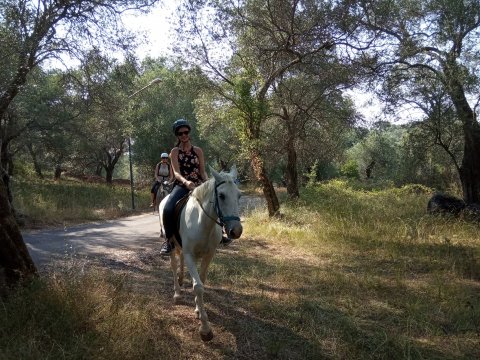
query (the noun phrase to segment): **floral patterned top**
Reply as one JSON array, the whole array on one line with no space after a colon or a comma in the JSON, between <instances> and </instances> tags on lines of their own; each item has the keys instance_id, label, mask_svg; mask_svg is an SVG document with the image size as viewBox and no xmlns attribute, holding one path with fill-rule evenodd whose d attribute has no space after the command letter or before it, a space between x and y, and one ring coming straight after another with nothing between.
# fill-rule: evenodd
<instances>
[{"instance_id":1,"label":"floral patterned top","mask_svg":"<svg viewBox=\"0 0 480 360\"><path fill-rule=\"evenodd\" d=\"M196 186L200 185L203 181L200 172L200 164L198 156L194 151L194 147L193 145L189 151L183 151L179 148L178 157L178 161L181 175L186 179L193 182ZM175 184L182 186L184 186L180 181L176 180Z\"/></svg>"}]
</instances>

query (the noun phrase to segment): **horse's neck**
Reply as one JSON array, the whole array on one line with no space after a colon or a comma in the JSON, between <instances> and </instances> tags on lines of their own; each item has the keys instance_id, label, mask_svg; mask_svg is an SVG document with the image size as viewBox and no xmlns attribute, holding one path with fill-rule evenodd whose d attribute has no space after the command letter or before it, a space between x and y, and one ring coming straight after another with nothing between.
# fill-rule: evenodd
<instances>
[{"instance_id":1,"label":"horse's neck","mask_svg":"<svg viewBox=\"0 0 480 360\"><path fill-rule=\"evenodd\" d=\"M201 198L197 197L195 193L192 195L196 197L196 198L199 203L208 217L215 219L219 218L218 217L215 211L215 194L214 190L211 191L204 191ZM205 182L205 184L201 186L208 186Z\"/></svg>"}]
</instances>

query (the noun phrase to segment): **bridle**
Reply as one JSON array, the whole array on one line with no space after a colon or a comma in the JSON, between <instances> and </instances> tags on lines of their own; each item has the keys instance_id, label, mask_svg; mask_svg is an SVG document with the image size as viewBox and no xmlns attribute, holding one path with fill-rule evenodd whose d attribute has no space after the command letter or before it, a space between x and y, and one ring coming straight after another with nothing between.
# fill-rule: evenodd
<instances>
[{"instance_id":1,"label":"bridle","mask_svg":"<svg viewBox=\"0 0 480 360\"><path fill-rule=\"evenodd\" d=\"M215 204L214 206L215 212L220 220L220 224L219 225L223 227L224 226L226 221L231 221L233 220L240 221L240 217L231 215L229 216L225 216L223 215L219 205L218 198L218 193L217 188L224 183L226 182L224 181L219 182L221 183L216 184L216 182L214 192L215 190Z\"/></svg>"},{"instance_id":2,"label":"bridle","mask_svg":"<svg viewBox=\"0 0 480 360\"><path fill-rule=\"evenodd\" d=\"M206 215L218 225L222 227L224 227L226 222L228 221L237 220L235 221L240 221L240 217L234 215L224 216L220 208L218 200L218 193L217 188L221 185L225 183L227 181L221 181L219 184L215 183L214 194L215 194L214 207L215 214L217 215L217 219L215 219L207 213L207 212L204 208L199 200L194 195L193 197L195 198Z\"/></svg>"}]
</instances>

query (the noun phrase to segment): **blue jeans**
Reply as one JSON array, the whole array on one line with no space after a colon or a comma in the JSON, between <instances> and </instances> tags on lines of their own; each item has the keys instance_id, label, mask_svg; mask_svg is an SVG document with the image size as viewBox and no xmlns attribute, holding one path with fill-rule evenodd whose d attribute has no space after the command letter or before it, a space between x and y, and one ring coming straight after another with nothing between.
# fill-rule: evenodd
<instances>
[{"instance_id":1,"label":"blue jeans","mask_svg":"<svg viewBox=\"0 0 480 360\"><path fill-rule=\"evenodd\" d=\"M175 204L190 191L186 188L178 185L175 185L165 205L163 213L163 221L166 239L170 238L174 235L176 224L174 221Z\"/></svg>"}]
</instances>

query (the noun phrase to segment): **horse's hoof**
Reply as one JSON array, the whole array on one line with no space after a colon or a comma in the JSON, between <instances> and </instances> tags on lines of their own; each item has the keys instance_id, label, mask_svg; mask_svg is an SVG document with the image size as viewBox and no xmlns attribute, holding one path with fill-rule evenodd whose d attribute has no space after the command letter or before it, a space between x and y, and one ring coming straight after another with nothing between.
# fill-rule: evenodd
<instances>
[{"instance_id":1,"label":"horse's hoof","mask_svg":"<svg viewBox=\"0 0 480 360\"><path fill-rule=\"evenodd\" d=\"M182 300L182 296L180 295L174 295L173 300L174 298L174 304L180 304Z\"/></svg>"},{"instance_id":2,"label":"horse's hoof","mask_svg":"<svg viewBox=\"0 0 480 360\"><path fill-rule=\"evenodd\" d=\"M196 319L200 319L200 311L199 310L195 310L195 317Z\"/></svg>"},{"instance_id":3,"label":"horse's hoof","mask_svg":"<svg viewBox=\"0 0 480 360\"><path fill-rule=\"evenodd\" d=\"M200 333L200 334L202 341L207 342L212 340L213 338L213 332L211 330L206 334L204 334Z\"/></svg>"}]
</instances>

